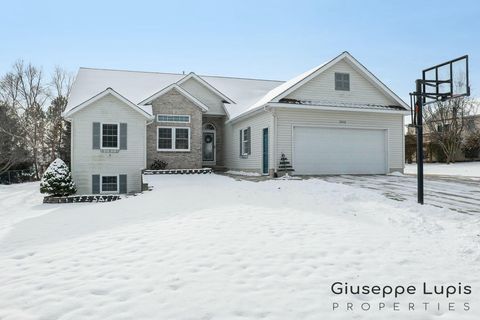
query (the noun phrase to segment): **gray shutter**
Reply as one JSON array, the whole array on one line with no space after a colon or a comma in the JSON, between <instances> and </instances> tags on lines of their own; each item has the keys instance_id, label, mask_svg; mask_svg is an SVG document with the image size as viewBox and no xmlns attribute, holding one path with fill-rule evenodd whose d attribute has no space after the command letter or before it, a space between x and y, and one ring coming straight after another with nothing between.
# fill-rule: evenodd
<instances>
[{"instance_id":1,"label":"gray shutter","mask_svg":"<svg viewBox=\"0 0 480 320\"><path fill-rule=\"evenodd\" d=\"M119 193L122 194L126 194L127 192L127 175L125 174L120 174L119 177Z\"/></svg>"},{"instance_id":2,"label":"gray shutter","mask_svg":"<svg viewBox=\"0 0 480 320\"><path fill-rule=\"evenodd\" d=\"M242 153L242 130L240 130L239 133L240 138L239 142L240 140L239 150L239 154L240 156L244 155Z\"/></svg>"},{"instance_id":3,"label":"gray shutter","mask_svg":"<svg viewBox=\"0 0 480 320\"><path fill-rule=\"evenodd\" d=\"M92 194L99 194L100 192L100 175L96 174L98 175L92 175Z\"/></svg>"},{"instance_id":4,"label":"gray shutter","mask_svg":"<svg viewBox=\"0 0 480 320\"><path fill-rule=\"evenodd\" d=\"M247 148L246 152L249 156L251 153L251 129L249 126L247 129L247 141L248 139L246 150Z\"/></svg>"},{"instance_id":5,"label":"gray shutter","mask_svg":"<svg viewBox=\"0 0 480 320\"><path fill-rule=\"evenodd\" d=\"M120 150L127 150L127 123L120 123Z\"/></svg>"},{"instance_id":6,"label":"gray shutter","mask_svg":"<svg viewBox=\"0 0 480 320\"><path fill-rule=\"evenodd\" d=\"M98 122L93 122L92 133L93 140L92 143L92 149L100 149L100 123Z\"/></svg>"}]
</instances>

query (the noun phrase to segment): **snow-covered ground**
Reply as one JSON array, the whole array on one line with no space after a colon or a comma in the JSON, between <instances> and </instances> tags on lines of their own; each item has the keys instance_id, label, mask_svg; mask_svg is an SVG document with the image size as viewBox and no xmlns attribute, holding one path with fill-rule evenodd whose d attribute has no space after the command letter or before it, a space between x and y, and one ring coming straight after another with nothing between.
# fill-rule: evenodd
<instances>
[{"instance_id":1,"label":"snow-covered ground","mask_svg":"<svg viewBox=\"0 0 480 320\"><path fill-rule=\"evenodd\" d=\"M260 176L262 175L256 172L239 171L231 170L230 170L225 172L227 174L243 176L250 176L254 177L256 176Z\"/></svg>"},{"instance_id":2,"label":"snow-covered ground","mask_svg":"<svg viewBox=\"0 0 480 320\"><path fill-rule=\"evenodd\" d=\"M466 176L469 177L480 177L480 162L479 161L475 162L459 162L451 164L435 163L424 163L424 174L441 175ZM417 164L406 164L405 169L405 174L417 174Z\"/></svg>"},{"instance_id":3,"label":"snow-covered ground","mask_svg":"<svg viewBox=\"0 0 480 320\"><path fill-rule=\"evenodd\" d=\"M260 182L241 181L213 174L209 175L167 175L147 177L154 191L112 203L43 205L35 183L0 187L0 220L2 228L0 243L0 319L103 319L388 319L480 319L480 250L479 217L429 206L422 207L409 200L401 202L388 199L376 191L313 179L307 180L271 180ZM472 295L453 295L447 299L421 295L380 298L376 296L334 296L329 287L336 281L362 285L420 285L425 281L432 285L472 285ZM360 311L361 302L371 302L372 311ZM408 311L407 302L417 303L416 311ZM341 310L331 311L333 301L341 304ZM354 303L354 311L345 311L346 302ZM448 302L456 302L456 311L448 311ZM400 311L392 311L394 301L400 302ZM463 302L470 302L470 312L463 311ZM382 301L388 306L382 311L375 311ZM425 312L423 302L435 304Z\"/></svg>"}]
</instances>

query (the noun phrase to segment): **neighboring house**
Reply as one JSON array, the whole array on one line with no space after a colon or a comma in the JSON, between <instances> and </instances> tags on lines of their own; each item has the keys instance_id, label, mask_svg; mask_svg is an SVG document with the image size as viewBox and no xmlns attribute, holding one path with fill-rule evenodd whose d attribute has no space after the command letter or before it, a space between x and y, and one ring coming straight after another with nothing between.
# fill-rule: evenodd
<instances>
[{"instance_id":1,"label":"neighboring house","mask_svg":"<svg viewBox=\"0 0 480 320\"><path fill-rule=\"evenodd\" d=\"M441 157L437 156L439 152L442 152L440 148L435 146L435 145L432 141L430 127L428 123L423 123L423 133L424 153L425 161L430 162L436 162L441 160ZM465 126L462 133L463 139L465 139L470 135L480 131L480 114L474 114L472 115L465 116ZM455 157L455 161L477 160L480 159L479 157L473 158L467 157L461 149ZM449 121L443 121L445 122L436 124L436 129L439 133L445 130L449 130ZM409 125L407 128L407 135L411 135L416 136L416 131L415 127ZM411 145L405 147L416 148L416 141L414 144L412 139ZM411 159L405 159L410 162L416 160L415 156L412 156ZM473 100L476 105L480 105L477 101Z\"/></svg>"},{"instance_id":2,"label":"neighboring house","mask_svg":"<svg viewBox=\"0 0 480 320\"><path fill-rule=\"evenodd\" d=\"M346 51L328 62L312 69L286 82L278 81L226 77L126 71L81 68L75 80L64 116L72 125L72 174L80 193L137 192L141 190L141 170L149 167L156 158L168 162L168 168L194 168L207 167L258 172L264 174L272 174L278 170L280 155L285 154L295 169L294 174L304 175L331 174L384 174L394 171L402 172L404 165L404 117L409 107L377 78Z\"/></svg>"}]
</instances>

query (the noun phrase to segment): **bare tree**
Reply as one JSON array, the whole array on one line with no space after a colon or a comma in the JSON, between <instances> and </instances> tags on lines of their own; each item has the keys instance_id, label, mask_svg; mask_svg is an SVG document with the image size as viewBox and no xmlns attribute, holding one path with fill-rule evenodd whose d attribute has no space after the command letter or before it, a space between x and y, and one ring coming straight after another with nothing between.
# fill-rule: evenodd
<instances>
[{"instance_id":1,"label":"bare tree","mask_svg":"<svg viewBox=\"0 0 480 320\"><path fill-rule=\"evenodd\" d=\"M33 163L37 180L40 175L42 167L42 156L44 153L45 143L44 139L45 135L45 113L43 107L48 98L47 92L43 80L42 70L30 64L25 65L21 60L13 64L13 70L5 75L0 81L0 93L5 102L12 107L13 116L17 121L22 136L19 136L7 128L5 124L0 124L0 130L4 133L21 139L23 143L32 154Z\"/></svg>"},{"instance_id":2,"label":"bare tree","mask_svg":"<svg viewBox=\"0 0 480 320\"><path fill-rule=\"evenodd\" d=\"M4 102L0 102L0 122L6 131L0 130L0 174L8 171L11 167L24 161L27 157L27 151L22 145L22 134L15 118L12 116L11 107Z\"/></svg>"},{"instance_id":3,"label":"bare tree","mask_svg":"<svg viewBox=\"0 0 480 320\"><path fill-rule=\"evenodd\" d=\"M474 113L475 107L471 100L465 97L461 97L426 105L424 108L424 119L430 142L438 144L445 155L447 163L455 162L455 157L461 149L468 117Z\"/></svg>"},{"instance_id":4,"label":"bare tree","mask_svg":"<svg viewBox=\"0 0 480 320\"><path fill-rule=\"evenodd\" d=\"M69 163L70 149L70 125L61 117L67 105L68 99L73 81L73 76L62 68L56 67L52 75L50 83L50 104L47 110L46 114L48 125L48 131L46 137L46 142L48 147L49 163L58 157Z\"/></svg>"}]
</instances>

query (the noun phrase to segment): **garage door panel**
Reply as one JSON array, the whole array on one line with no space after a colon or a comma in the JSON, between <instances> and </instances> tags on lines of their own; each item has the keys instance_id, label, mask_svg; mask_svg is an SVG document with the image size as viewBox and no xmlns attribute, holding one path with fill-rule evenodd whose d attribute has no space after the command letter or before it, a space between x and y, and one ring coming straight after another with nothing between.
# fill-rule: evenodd
<instances>
[{"instance_id":1,"label":"garage door panel","mask_svg":"<svg viewBox=\"0 0 480 320\"><path fill-rule=\"evenodd\" d=\"M293 163L296 174L381 174L386 173L386 130L361 129L339 128L303 127L294 127L294 142L293 140L294 156Z\"/></svg>"}]
</instances>

